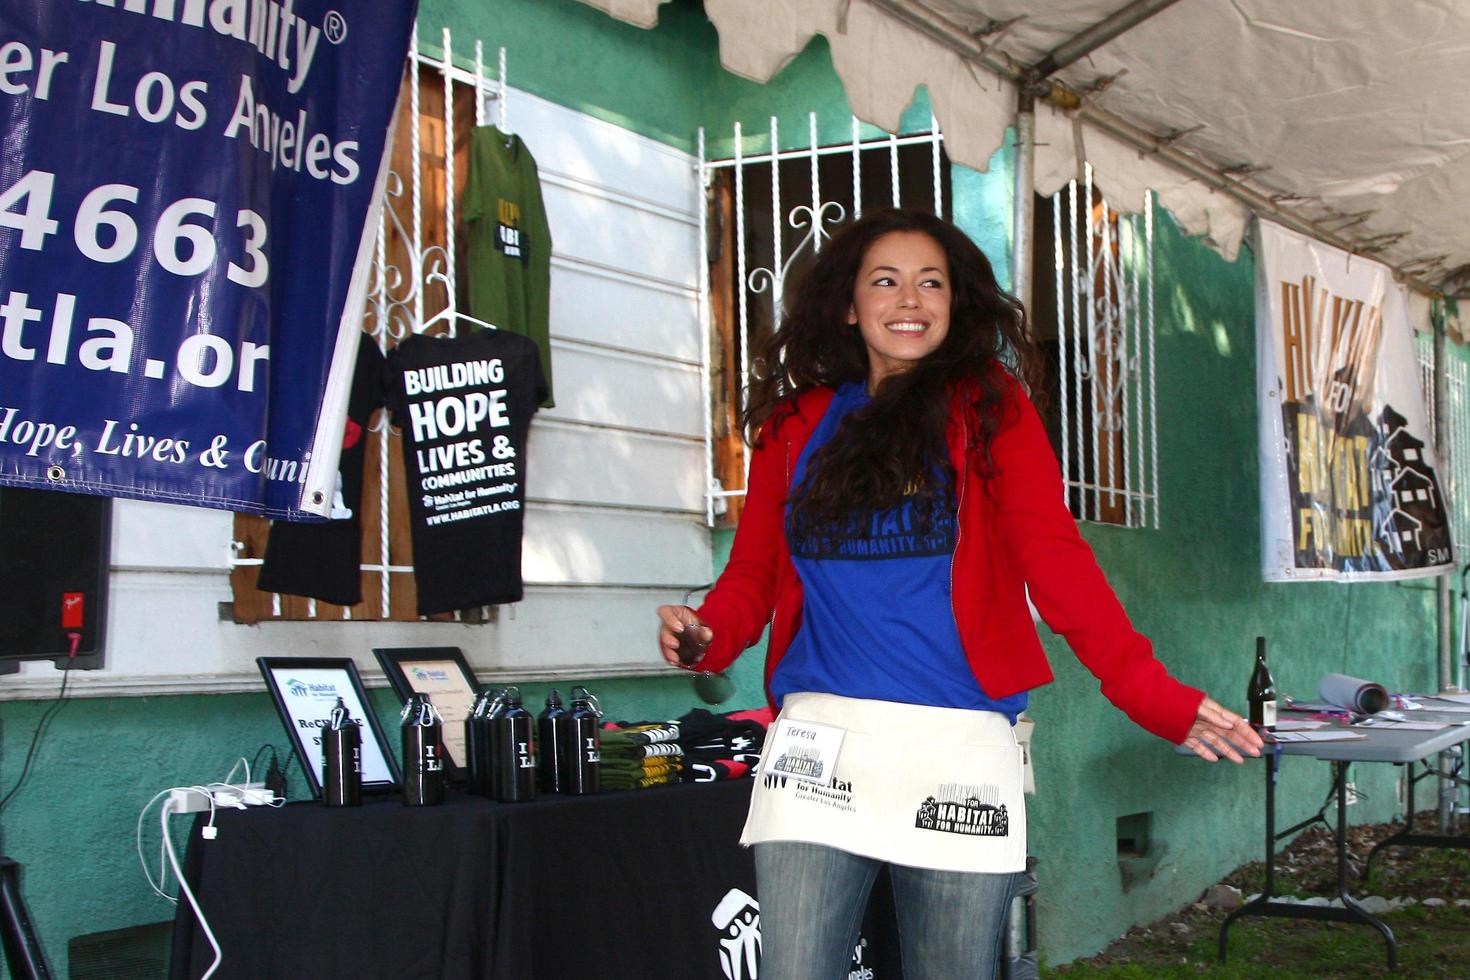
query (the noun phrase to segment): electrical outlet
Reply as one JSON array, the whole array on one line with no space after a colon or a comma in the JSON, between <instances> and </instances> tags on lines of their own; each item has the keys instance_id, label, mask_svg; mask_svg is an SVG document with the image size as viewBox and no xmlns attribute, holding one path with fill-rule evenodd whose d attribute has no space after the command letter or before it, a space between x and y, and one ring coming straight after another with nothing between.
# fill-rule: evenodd
<instances>
[{"instance_id":1,"label":"electrical outlet","mask_svg":"<svg viewBox=\"0 0 1470 980\"><path fill-rule=\"evenodd\" d=\"M253 782L240 787L241 792L233 793L234 797L242 801L247 806L254 806L269 805L275 801L276 797L274 792L268 788L261 782Z\"/></svg>"},{"instance_id":2,"label":"electrical outlet","mask_svg":"<svg viewBox=\"0 0 1470 980\"><path fill-rule=\"evenodd\" d=\"M176 788L171 791L170 801L173 813L184 813L195 812L210 809L210 798L206 793L192 789L182 789Z\"/></svg>"},{"instance_id":3,"label":"electrical outlet","mask_svg":"<svg viewBox=\"0 0 1470 980\"><path fill-rule=\"evenodd\" d=\"M1353 781L1348 781L1345 785L1345 799L1346 805L1351 806L1359 802L1360 796Z\"/></svg>"},{"instance_id":4,"label":"electrical outlet","mask_svg":"<svg viewBox=\"0 0 1470 980\"><path fill-rule=\"evenodd\" d=\"M276 800L275 794L258 781L236 787L216 787L207 792L196 789L174 788L171 793L172 812L179 813L195 812L210 809L212 795L215 807L240 808L244 806L269 805Z\"/></svg>"}]
</instances>

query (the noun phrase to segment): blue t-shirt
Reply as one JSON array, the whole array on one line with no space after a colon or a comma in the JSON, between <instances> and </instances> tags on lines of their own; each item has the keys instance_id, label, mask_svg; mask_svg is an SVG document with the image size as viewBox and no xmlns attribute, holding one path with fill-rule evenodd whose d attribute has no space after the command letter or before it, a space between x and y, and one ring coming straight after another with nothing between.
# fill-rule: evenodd
<instances>
[{"instance_id":1,"label":"blue t-shirt","mask_svg":"<svg viewBox=\"0 0 1470 980\"><path fill-rule=\"evenodd\" d=\"M951 569L956 539L955 513L950 495L941 488L945 505L935 507L928 533L921 533L910 500L874 516L869 536L797 535L787 507L786 532L792 559L803 584L803 622L772 678L771 689L777 705L791 692L821 692L857 698L996 711L1014 720L1027 704L1026 692L995 700L982 691L966 660L951 606ZM801 453L792 477L792 488L801 487L812 455L832 438L845 415L869 402L865 383L855 382L839 387L826 413Z\"/></svg>"}]
</instances>

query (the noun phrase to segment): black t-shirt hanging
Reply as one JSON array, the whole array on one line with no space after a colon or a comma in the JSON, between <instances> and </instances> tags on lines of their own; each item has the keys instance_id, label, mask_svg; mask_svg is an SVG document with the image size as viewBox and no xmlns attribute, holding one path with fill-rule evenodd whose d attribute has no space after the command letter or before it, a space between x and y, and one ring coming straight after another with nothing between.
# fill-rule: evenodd
<instances>
[{"instance_id":1,"label":"black t-shirt hanging","mask_svg":"<svg viewBox=\"0 0 1470 980\"><path fill-rule=\"evenodd\" d=\"M402 433L419 612L420 616L522 599L521 554L527 437L531 419L547 392L535 342L518 334L497 330L464 334L453 340L419 335L406 340L389 354L385 375L386 403Z\"/></svg>"},{"instance_id":2,"label":"black t-shirt hanging","mask_svg":"<svg viewBox=\"0 0 1470 980\"><path fill-rule=\"evenodd\" d=\"M330 520L323 522L297 523L274 521L271 527L257 586L262 591L305 596L349 607L362 601L360 559L362 535L361 503L369 419L383 403L382 372L384 359L374 340L365 336L360 341L350 395L337 484Z\"/></svg>"}]
</instances>

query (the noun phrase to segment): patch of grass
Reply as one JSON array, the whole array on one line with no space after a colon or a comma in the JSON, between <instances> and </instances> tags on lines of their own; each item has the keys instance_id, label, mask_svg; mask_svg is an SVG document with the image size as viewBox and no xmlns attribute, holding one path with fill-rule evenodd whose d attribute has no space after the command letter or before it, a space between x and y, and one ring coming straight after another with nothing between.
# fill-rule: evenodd
<instances>
[{"instance_id":1,"label":"patch of grass","mask_svg":"<svg viewBox=\"0 0 1470 980\"><path fill-rule=\"evenodd\" d=\"M1359 880L1370 847L1397 828L1386 825L1350 828L1348 847L1349 890L1352 895L1407 899L1443 898L1449 904L1439 907L1407 906L1381 916L1397 937L1398 974L1387 971L1386 945L1379 931L1367 925L1246 916L1231 925L1226 965L1217 961L1218 934L1226 913L1198 902L1159 922L1134 929L1097 956L1058 968L1043 965L1042 976L1082 980L1140 980L1144 978L1213 978L1217 980L1326 980L1397 976L1451 980L1470 977L1470 908L1455 906L1456 899L1470 899L1470 850L1392 847L1378 854L1369 881ZM1301 835L1277 857L1276 895L1336 895L1336 848L1329 833L1315 827ZM1253 862L1238 869L1223 880L1249 895L1263 889L1264 865Z\"/></svg>"},{"instance_id":2,"label":"patch of grass","mask_svg":"<svg viewBox=\"0 0 1470 980\"><path fill-rule=\"evenodd\" d=\"M1388 972L1384 943L1378 931L1365 925L1245 917L1230 927L1228 963L1220 965L1217 960L1218 931L1223 913L1195 914L1184 920L1192 927L1189 935L1176 935L1171 928L1136 930L1098 957L1043 971L1042 976L1080 980L1140 980L1144 978L1211 978L1215 980L1252 980L1269 975L1275 980L1356 980L1368 977L1406 976L1452 980L1465 977L1470 959L1470 912L1452 906L1434 909L1412 907L1383 916L1398 940L1398 974Z\"/></svg>"}]
</instances>

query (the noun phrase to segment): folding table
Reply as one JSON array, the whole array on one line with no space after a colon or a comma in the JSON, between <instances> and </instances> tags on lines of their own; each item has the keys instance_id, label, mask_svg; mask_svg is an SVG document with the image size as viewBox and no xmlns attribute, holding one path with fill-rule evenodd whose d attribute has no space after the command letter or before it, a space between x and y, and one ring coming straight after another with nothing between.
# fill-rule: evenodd
<instances>
[{"instance_id":1,"label":"folding table","mask_svg":"<svg viewBox=\"0 0 1470 980\"><path fill-rule=\"evenodd\" d=\"M1364 738L1331 741L1279 742L1267 746L1262 756L1265 761L1265 852L1266 882L1261 894L1232 912L1222 924L1219 936L1219 960L1225 962L1229 927L1238 919L1248 915L1362 923L1376 928L1386 939L1388 969L1396 969L1396 940L1388 925L1362 907L1348 892L1346 849L1347 772L1353 762L1379 762L1408 767L1405 829L1379 842L1369 855L1368 866L1381 848L1392 846L1470 847L1470 836L1413 833L1415 785L1420 779L1441 774L1433 768L1415 775L1413 765L1470 739L1470 713L1423 711L1405 712L1410 720L1450 723L1450 727L1429 731L1382 727L1349 729ZM1328 801L1335 797L1337 814L1334 831L1337 862L1337 895L1343 907L1303 905L1279 900L1275 894L1275 842L1317 822L1328 823L1324 815L1328 802L1312 817L1277 834L1275 827L1275 785L1280 755L1309 756L1333 764L1333 788Z\"/></svg>"}]
</instances>

